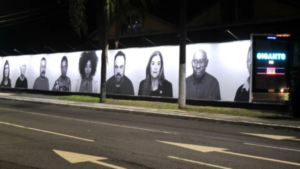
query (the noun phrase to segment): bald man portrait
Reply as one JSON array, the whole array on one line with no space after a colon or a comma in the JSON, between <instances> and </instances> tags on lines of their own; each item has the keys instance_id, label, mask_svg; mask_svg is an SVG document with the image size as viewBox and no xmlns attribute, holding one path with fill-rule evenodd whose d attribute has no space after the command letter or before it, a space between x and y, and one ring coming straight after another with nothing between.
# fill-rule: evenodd
<instances>
[{"instance_id":1,"label":"bald man portrait","mask_svg":"<svg viewBox=\"0 0 300 169\"><path fill-rule=\"evenodd\" d=\"M127 77L125 76L126 58L125 54L123 52L119 51L115 56L114 61L114 76L113 76L107 80L106 85L106 92L108 93L115 94L134 95L134 91L133 86L131 80Z\"/></svg>"},{"instance_id":2,"label":"bald man portrait","mask_svg":"<svg viewBox=\"0 0 300 169\"><path fill-rule=\"evenodd\" d=\"M206 72L206 68L208 65L209 60L207 59L207 55L205 51L203 50L197 50L194 54L192 62L191 62L193 70L193 74L187 78L186 79L186 98L189 99L195 99L216 100L221 100L220 92L219 83L216 78Z\"/></svg>"}]
</instances>

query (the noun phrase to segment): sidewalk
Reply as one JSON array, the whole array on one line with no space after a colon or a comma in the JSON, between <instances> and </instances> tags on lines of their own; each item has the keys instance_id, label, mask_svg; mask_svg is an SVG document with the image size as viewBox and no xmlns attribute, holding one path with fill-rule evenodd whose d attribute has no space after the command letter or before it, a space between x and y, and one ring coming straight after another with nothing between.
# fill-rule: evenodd
<instances>
[{"instance_id":1,"label":"sidewalk","mask_svg":"<svg viewBox=\"0 0 300 169\"><path fill-rule=\"evenodd\" d=\"M272 128L276 128L294 130L300 131L300 120L274 119L259 118L253 117L237 116L233 116L221 114L214 114L204 113L190 112L170 110L160 109L152 109L139 107L121 106L105 104L93 103L79 102L71 101L57 100L55 96L49 96L33 94L11 93L0 93L0 99L5 99L12 100L29 102L45 104L49 104L61 106L67 106L80 108L97 110L109 112L116 112L137 114L166 117L173 118L186 119L190 119L202 121L211 121L215 122L235 124L252 126L256 126Z\"/></svg>"}]
</instances>

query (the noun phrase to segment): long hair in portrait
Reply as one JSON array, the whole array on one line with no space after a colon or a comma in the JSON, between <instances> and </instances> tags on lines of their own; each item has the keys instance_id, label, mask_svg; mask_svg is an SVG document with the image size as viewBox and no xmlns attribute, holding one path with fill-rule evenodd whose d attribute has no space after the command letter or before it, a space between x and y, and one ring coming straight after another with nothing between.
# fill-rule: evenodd
<instances>
[{"instance_id":1,"label":"long hair in portrait","mask_svg":"<svg viewBox=\"0 0 300 169\"><path fill-rule=\"evenodd\" d=\"M91 51L89 52L84 52L82 53L80 58L79 61L79 72L82 78L83 76L84 78L85 72L85 67L89 59L91 62L92 68L91 73L91 77L95 75L98 61L98 59L95 51Z\"/></svg>"},{"instance_id":2,"label":"long hair in portrait","mask_svg":"<svg viewBox=\"0 0 300 169\"><path fill-rule=\"evenodd\" d=\"M9 79L10 72L10 68L8 60L6 60L3 68L3 76L2 81L4 81L5 77L5 67L7 64L9 69L8 73L8 77Z\"/></svg>"},{"instance_id":3,"label":"long hair in portrait","mask_svg":"<svg viewBox=\"0 0 300 169\"><path fill-rule=\"evenodd\" d=\"M150 57L146 68L146 78L141 90L142 95L149 95L151 91L152 82L151 81L151 63L154 56L159 56L161 61L161 67L159 71L158 80L159 85L162 86L162 82L165 80L164 73L164 64L162 55L159 51L155 51Z\"/></svg>"}]
</instances>

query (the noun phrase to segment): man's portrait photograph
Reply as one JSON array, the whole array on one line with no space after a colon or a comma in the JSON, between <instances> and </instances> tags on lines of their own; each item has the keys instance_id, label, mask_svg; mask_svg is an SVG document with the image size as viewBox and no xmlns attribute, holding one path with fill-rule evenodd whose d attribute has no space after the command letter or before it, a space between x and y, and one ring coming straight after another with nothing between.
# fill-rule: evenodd
<instances>
[{"instance_id":1,"label":"man's portrait photograph","mask_svg":"<svg viewBox=\"0 0 300 169\"><path fill-rule=\"evenodd\" d=\"M36 78L35 83L34 81L33 89L40 90L49 90L49 81L47 77L46 76L46 66L47 62L45 57L43 57L40 62L40 76Z\"/></svg>"},{"instance_id":2,"label":"man's portrait photograph","mask_svg":"<svg viewBox=\"0 0 300 169\"><path fill-rule=\"evenodd\" d=\"M118 51L114 58L114 75L107 80L106 85L106 92L109 94L115 94L130 95L134 95L134 90L133 85L130 79L125 75L126 65L126 58L125 54L122 51Z\"/></svg>"},{"instance_id":3,"label":"man's portrait photograph","mask_svg":"<svg viewBox=\"0 0 300 169\"><path fill-rule=\"evenodd\" d=\"M186 78L186 98L189 99L195 99L216 100L221 100L219 83L217 79L213 76L205 71L209 63L206 52L204 50L200 49L194 53L194 54L192 59L190 63L193 70L193 74ZM188 61L187 64L188 66Z\"/></svg>"},{"instance_id":4,"label":"man's portrait photograph","mask_svg":"<svg viewBox=\"0 0 300 169\"><path fill-rule=\"evenodd\" d=\"M61 71L61 75L54 83L53 89L51 90L56 91L65 91L67 92L71 90L71 81L69 77L67 76L68 66L68 60L66 56L63 56L63 59L62 57L60 67Z\"/></svg>"}]
</instances>

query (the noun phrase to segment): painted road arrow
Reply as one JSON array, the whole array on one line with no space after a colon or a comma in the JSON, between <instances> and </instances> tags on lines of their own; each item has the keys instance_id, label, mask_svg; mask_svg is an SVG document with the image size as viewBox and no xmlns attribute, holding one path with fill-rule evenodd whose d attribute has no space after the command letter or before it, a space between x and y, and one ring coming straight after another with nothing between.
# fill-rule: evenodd
<instances>
[{"instance_id":1,"label":"painted road arrow","mask_svg":"<svg viewBox=\"0 0 300 169\"><path fill-rule=\"evenodd\" d=\"M297 163L285 161L275 159L267 158L256 156L249 155L245 154L236 153L227 151L229 149L221 148L212 147L197 145L188 144L178 143L162 141L158 141L157 139L157 143L158 142L171 145L180 147L190 149L196 151L198 151L204 153L216 152L220 153L233 155L256 159L270 161L275 162L292 165L300 166L300 163Z\"/></svg>"},{"instance_id":2,"label":"painted road arrow","mask_svg":"<svg viewBox=\"0 0 300 169\"><path fill-rule=\"evenodd\" d=\"M240 133L242 134L255 136L260 137L271 139L278 140L289 140L300 141L300 139L295 138L297 137L288 136L272 135L263 134L249 133Z\"/></svg>"},{"instance_id":3,"label":"painted road arrow","mask_svg":"<svg viewBox=\"0 0 300 169\"><path fill-rule=\"evenodd\" d=\"M106 160L109 158L93 156L89 155L82 154L70 152L57 150L53 150L54 152L69 162L73 164L76 163L89 162L104 166L109 167L115 169L127 169L125 168L109 164L102 162L97 161L100 160Z\"/></svg>"}]
</instances>

